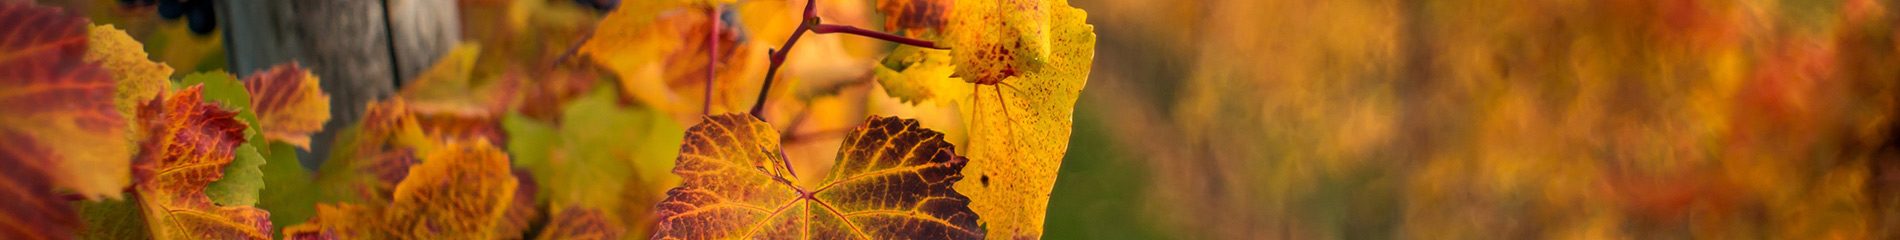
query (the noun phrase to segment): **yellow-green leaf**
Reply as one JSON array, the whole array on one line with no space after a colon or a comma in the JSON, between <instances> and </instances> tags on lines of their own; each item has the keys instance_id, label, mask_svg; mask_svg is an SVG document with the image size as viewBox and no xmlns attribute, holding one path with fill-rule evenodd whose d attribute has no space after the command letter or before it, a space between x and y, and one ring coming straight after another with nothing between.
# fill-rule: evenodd
<instances>
[{"instance_id":1,"label":"yellow-green leaf","mask_svg":"<svg viewBox=\"0 0 1900 240\"><path fill-rule=\"evenodd\" d=\"M876 78L890 96L895 97L906 103L917 104L928 101L934 102L939 106L948 106L952 103L969 104L973 99L971 93L974 84L950 76L954 74L955 67L951 65L950 51L929 49L905 45L897 47L875 68Z\"/></svg>"}]
</instances>

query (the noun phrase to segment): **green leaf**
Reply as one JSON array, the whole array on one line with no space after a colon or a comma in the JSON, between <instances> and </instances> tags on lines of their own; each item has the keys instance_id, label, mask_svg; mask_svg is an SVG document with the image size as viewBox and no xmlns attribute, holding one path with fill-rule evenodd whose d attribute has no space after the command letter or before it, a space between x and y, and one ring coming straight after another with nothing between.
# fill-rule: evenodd
<instances>
[{"instance_id":1,"label":"green leaf","mask_svg":"<svg viewBox=\"0 0 1900 240\"><path fill-rule=\"evenodd\" d=\"M137 202L131 199L116 200L88 201L76 202L74 206L85 223L85 228L77 232L77 239L148 239L152 238L145 220Z\"/></svg>"},{"instance_id":2,"label":"green leaf","mask_svg":"<svg viewBox=\"0 0 1900 240\"><path fill-rule=\"evenodd\" d=\"M264 174L259 167L266 164L266 160L250 142L237 147L235 157L231 163L224 168L224 177L207 185L206 194L213 202L223 206L251 206L257 203L259 199L259 191L266 187L263 178Z\"/></svg>"},{"instance_id":3,"label":"green leaf","mask_svg":"<svg viewBox=\"0 0 1900 240\"><path fill-rule=\"evenodd\" d=\"M190 74L178 81L183 86L202 85L205 101L219 103L222 109L238 111L237 119L247 124L245 131L246 144L240 145L235 158L224 170L225 177L207 185L206 193L214 203L224 206L251 206L257 202L259 189L263 188L262 171L257 168L265 163L262 154L269 151L255 148L254 143L262 139L259 122L251 106L249 93L239 80L230 74L221 71Z\"/></svg>"},{"instance_id":4,"label":"green leaf","mask_svg":"<svg viewBox=\"0 0 1900 240\"><path fill-rule=\"evenodd\" d=\"M321 198L320 191L316 189L313 174L300 165L294 150L295 146L281 142L270 142L271 154L265 157L268 161L262 166L264 187L259 196L258 207L270 211L274 229L273 232L281 234L283 227L299 224L315 216L315 206Z\"/></svg>"},{"instance_id":5,"label":"green leaf","mask_svg":"<svg viewBox=\"0 0 1900 240\"><path fill-rule=\"evenodd\" d=\"M547 202L552 209L582 208L606 210L612 218L633 228L643 227L644 215L619 215L613 213L641 213L663 198L665 189L678 183L678 177L667 173L672 167L672 160L684 135L684 129L663 113L650 109L621 106L611 89L599 89L576 100L563 110L562 122L557 126L514 114L504 117L502 124L510 139L507 147L517 167L528 169L543 187L538 198Z\"/></svg>"}]
</instances>

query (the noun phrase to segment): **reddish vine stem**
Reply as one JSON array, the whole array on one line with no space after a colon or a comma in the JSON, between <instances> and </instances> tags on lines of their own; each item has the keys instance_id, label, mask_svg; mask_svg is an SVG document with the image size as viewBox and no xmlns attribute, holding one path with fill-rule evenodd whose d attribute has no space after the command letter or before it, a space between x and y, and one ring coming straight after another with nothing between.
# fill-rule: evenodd
<instances>
[{"instance_id":1,"label":"reddish vine stem","mask_svg":"<svg viewBox=\"0 0 1900 240\"><path fill-rule=\"evenodd\" d=\"M869 30L847 25L824 24L820 24L811 28L811 31L822 34L837 33L842 33L863 36L891 42L901 44L934 49L950 49L947 47L939 46L935 43L931 41L917 39L876 31Z\"/></svg>"},{"instance_id":2,"label":"reddish vine stem","mask_svg":"<svg viewBox=\"0 0 1900 240\"><path fill-rule=\"evenodd\" d=\"M941 46L931 41L917 39L864 29L846 25L822 24L815 11L815 0L808 0L802 12L803 20L790 37L780 48L768 50L770 61L767 74L755 104L749 113L756 118L764 121L763 112L766 98L775 79L776 73L783 63L785 56L805 32L812 32L820 34L840 33L864 36L896 43L934 49L950 49L947 47Z\"/></svg>"}]
</instances>

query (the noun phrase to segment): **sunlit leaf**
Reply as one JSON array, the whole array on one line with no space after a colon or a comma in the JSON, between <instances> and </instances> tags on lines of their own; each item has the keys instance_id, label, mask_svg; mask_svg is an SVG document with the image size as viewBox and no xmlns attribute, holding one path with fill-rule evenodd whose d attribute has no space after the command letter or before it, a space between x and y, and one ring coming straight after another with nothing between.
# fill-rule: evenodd
<instances>
[{"instance_id":1,"label":"sunlit leaf","mask_svg":"<svg viewBox=\"0 0 1900 240\"><path fill-rule=\"evenodd\" d=\"M243 131L248 126L234 118L238 112L228 111L204 102L200 87L193 86L153 101L140 109L140 118L153 135L142 144L141 152L135 163L134 175L141 181L135 185L139 202L155 239L269 239L271 228L267 211L247 206L217 206L205 194L205 186L223 177L226 165L231 163L237 154L238 146L244 143Z\"/></svg>"},{"instance_id":2,"label":"sunlit leaf","mask_svg":"<svg viewBox=\"0 0 1900 240\"><path fill-rule=\"evenodd\" d=\"M975 32L982 29L959 29L951 33L954 39L991 39L974 42L961 42L951 51L964 80L980 83L974 90L973 114L966 115L970 122L968 152L972 162L963 174L982 180L960 182L956 189L972 198L971 207L984 218L993 239L1040 238L1049 198L1070 139L1074 105L1087 81L1094 54L1095 38L1093 27L1085 23L1086 13L1070 6L1064 1L1041 3L1006 2L1002 5L989 5L974 1L964 1L978 6L960 5L958 15L968 23L1008 27ZM973 59L960 51L989 52L986 56ZM982 84L984 78L998 78L996 84ZM971 19L969 13L984 17Z\"/></svg>"},{"instance_id":3,"label":"sunlit leaf","mask_svg":"<svg viewBox=\"0 0 1900 240\"><path fill-rule=\"evenodd\" d=\"M896 47L875 69L876 78L890 96L912 104L927 102L935 102L939 106L947 106L951 103L969 104L977 99L971 98L972 85L960 79L951 77L954 73L956 67L951 65L950 51L927 49L907 45Z\"/></svg>"},{"instance_id":4,"label":"sunlit leaf","mask_svg":"<svg viewBox=\"0 0 1900 240\"><path fill-rule=\"evenodd\" d=\"M684 179L682 185L668 191L669 197L659 205L662 218L654 239L728 239L770 237L805 239L893 239L916 238L941 239L979 239L985 234L977 225L977 215L967 207L969 200L950 188L964 177L960 173L966 161L954 154L954 147L942 141L940 133L919 127L915 120L872 117L848 134L837 161L820 186L809 188L797 186L798 176L791 171L779 150L779 134L765 123L743 113L712 116L690 130L674 171Z\"/></svg>"},{"instance_id":5,"label":"sunlit leaf","mask_svg":"<svg viewBox=\"0 0 1900 240\"><path fill-rule=\"evenodd\" d=\"M1068 6L1064 0L1004 0L1000 1L957 1L952 22L946 32L944 42L952 48L952 58L955 63L957 76L971 82L990 83L1039 71L1044 64L1052 61L1051 47L1070 47L1060 43L1051 43L1052 31L1060 31L1063 26L1061 16L1070 10L1074 10L1077 24L1081 24L1081 11ZM1059 15L1051 19L1052 14ZM1092 53L1092 46L1087 48Z\"/></svg>"}]
</instances>

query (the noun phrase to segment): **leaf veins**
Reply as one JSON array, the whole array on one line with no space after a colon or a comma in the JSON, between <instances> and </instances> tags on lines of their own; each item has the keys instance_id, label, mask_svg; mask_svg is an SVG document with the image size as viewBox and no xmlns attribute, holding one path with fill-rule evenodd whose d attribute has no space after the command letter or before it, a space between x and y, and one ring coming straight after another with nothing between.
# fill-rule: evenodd
<instances>
[{"instance_id":1,"label":"leaf veins","mask_svg":"<svg viewBox=\"0 0 1900 240\"><path fill-rule=\"evenodd\" d=\"M689 130L674 172L683 178L682 185L668 191L669 197L658 206L662 219L654 239L724 239L747 238L800 239L981 239L985 233L976 225L977 215L968 208L969 199L951 189L963 177L960 173L966 161L954 154L954 146L943 141L941 133L921 128L915 120L872 117L848 134L833 170L825 176L824 185L808 189L795 185L797 176L791 172L781 154L778 133L765 123L745 114L709 116L705 121Z\"/></svg>"}]
</instances>

